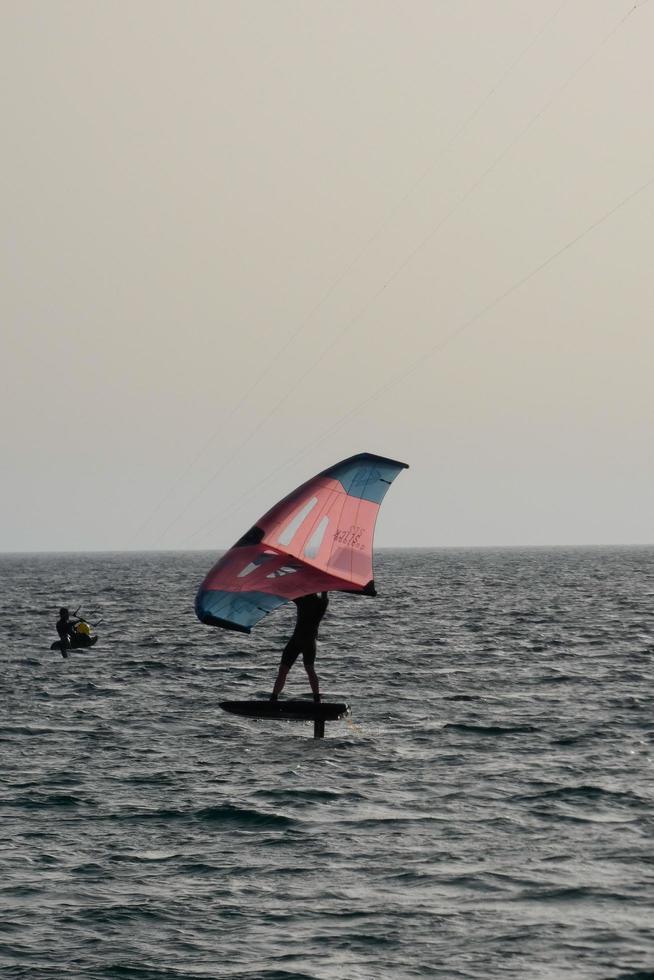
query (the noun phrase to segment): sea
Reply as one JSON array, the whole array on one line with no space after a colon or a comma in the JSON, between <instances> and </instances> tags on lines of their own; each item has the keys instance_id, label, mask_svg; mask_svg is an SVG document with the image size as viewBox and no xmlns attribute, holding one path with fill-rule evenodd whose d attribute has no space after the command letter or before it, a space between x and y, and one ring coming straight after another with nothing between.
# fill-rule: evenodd
<instances>
[{"instance_id":1,"label":"sea","mask_svg":"<svg viewBox=\"0 0 654 980\"><path fill-rule=\"evenodd\" d=\"M351 718L327 723L325 739L314 739L311 723L250 720L221 712L220 699L266 698L294 619L291 606L274 612L248 636L203 626L193 616L194 592L216 557L208 552L0 555L0 977L4 980L211 980L383 980L387 978L465 980L650 980L654 977L654 548L541 549L381 550L376 557L377 599L334 593L321 630L317 668L325 698L350 702ZM100 636L96 647L64 658L49 649L60 604L80 605ZM309 687L301 665L293 667L284 696L306 696Z\"/></svg>"}]
</instances>

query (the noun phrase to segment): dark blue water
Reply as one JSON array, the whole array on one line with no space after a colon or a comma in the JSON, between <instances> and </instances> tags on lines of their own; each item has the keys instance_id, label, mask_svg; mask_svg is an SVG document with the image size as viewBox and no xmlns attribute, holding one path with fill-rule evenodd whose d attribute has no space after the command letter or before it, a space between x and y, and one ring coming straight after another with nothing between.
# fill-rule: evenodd
<instances>
[{"instance_id":1,"label":"dark blue water","mask_svg":"<svg viewBox=\"0 0 654 980\"><path fill-rule=\"evenodd\" d=\"M353 721L328 724L325 740L313 740L310 724L253 722L220 713L218 699L266 696L292 622L291 610L279 610L247 637L202 627L192 615L193 592L214 558L205 554L2 556L0 771L0 976L5 980L72 978L319 980L429 977L515 980L654 979L654 683L654 549L381 552L375 572L381 595L375 600L334 594L323 628L317 668L326 693L352 702ZM48 650L59 605L83 602L88 616L103 616L98 646L64 659ZM308 690L301 667L294 667L286 694Z\"/></svg>"}]
</instances>

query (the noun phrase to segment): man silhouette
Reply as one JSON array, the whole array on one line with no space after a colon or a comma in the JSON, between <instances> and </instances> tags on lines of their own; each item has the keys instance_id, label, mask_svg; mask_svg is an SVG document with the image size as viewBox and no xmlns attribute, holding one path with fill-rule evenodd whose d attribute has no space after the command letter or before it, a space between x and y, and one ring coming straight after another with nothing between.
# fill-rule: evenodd
<instances>
[{"instance_id":1,"label":"man silhouette","mask_svg":"<svg viewBox=\"0 0 654 980\"><path fill-rule=\"evenodd\" d=\"M309 680L314 702L320 703L319 681L314 668L316 653L316 642L320 623L325 614L328 604L328 597L326 591L319 594L310 594L293 600L297 608L297 619L293 633L283 652L276 680L270 700L275 702L284 687L287 676L293 664L301 653L303 658L303 664Z\"/></svg>"},{"instance_id":2,"label":"man silhouette","mask_svg":"<svg viewBox=\"0 0 654 980\"><path fill-rule=\"evenodd\" d=\"M67 652L71 645L70 638L74 632L75 623L79 621L70 617L69 610L65 607L61 607L59 611L59 619L56 623L56 629L61 641L61 649L62 657L67 658L68 654Z\"/></svg>"}]
</instances>

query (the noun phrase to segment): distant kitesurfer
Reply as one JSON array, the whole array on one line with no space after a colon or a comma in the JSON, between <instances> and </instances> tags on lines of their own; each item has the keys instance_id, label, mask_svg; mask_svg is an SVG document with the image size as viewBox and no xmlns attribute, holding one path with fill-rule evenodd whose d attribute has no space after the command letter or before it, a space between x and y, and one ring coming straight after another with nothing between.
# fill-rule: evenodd
<instances>
[{"instance_id":1,"label":"distant kitesurfer","mask_svg":"<svg viewBox=\"0 0 654 980\"><path fill-rule=\"evenodd\" d=\"M71 619L69 611L66 607L61 607L59 611L59 619L56 623L56 629L61 641L61 649L62 657L68 658L67 650L71 648L71 642L70 638L73 634L75 630L75 624L80 621L75 618Z\"/></svg>"},{"instance_id":2,"label":"distant kitesurfer","mask_svg":"<svg viewBox=\"0 0 654 980\"><path fill-rule=\"evenodd\" d=\"M284 687L287 676L292 666L301 652L304 666L307 674L315 703L320 703L319 681L314 669L316 654L316 642L320 623L325 614L328 604L328 597L326 591L319 594L310 594L293 600L297 608L297 618L294 631L283 652L277 677L270 700L276 701Z\"/></svg>"}]
</instances>

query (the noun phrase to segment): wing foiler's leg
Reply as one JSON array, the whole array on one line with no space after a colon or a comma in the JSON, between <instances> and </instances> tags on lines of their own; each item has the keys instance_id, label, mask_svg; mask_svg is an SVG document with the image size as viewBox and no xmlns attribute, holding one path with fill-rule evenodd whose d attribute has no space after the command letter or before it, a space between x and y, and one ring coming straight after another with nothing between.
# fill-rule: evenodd
<instances>
[{"instance_id":1,"label":"wing foiler's leg","mask_svg":"<svg viewBox=\"0 0 654 980\"><path fill-rule=\"evenodd\" d=\"M289 672L293 664L299 655L301 649L294 634L287 643L282 655L277 677L269 700L276 701L279 695L283 689Z\"/></svg>"},{"instance_id":2,"label":"wing foiler's leg","mask_svg":"<svg viewBox=\"0 0 654 980\"><path fill-rule=\"evenodd\" d=\"M309 680L310 687L312 692L314 703L320 703L319 680L314 668L317 650L317 646L315 637L306 639L302 646L303 656L303 664Z\"/></svg>"}]
</instances>

